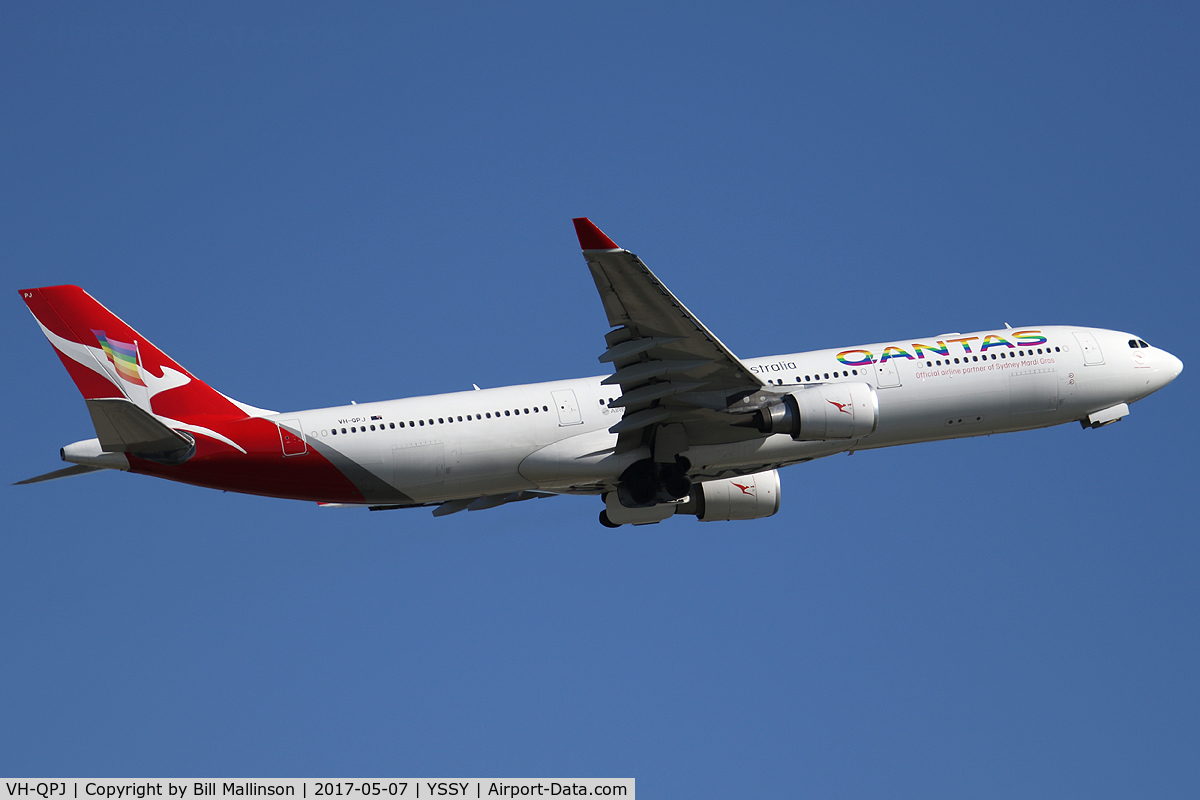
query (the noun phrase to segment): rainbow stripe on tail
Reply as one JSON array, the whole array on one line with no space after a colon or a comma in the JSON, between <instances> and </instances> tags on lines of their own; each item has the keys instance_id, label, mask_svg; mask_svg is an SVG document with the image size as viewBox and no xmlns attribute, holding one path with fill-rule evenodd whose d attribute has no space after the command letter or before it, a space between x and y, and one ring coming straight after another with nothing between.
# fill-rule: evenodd
<instances>
[{"instance_id":1,"label":"rainbow stripe on tail","mask_svg":"<svg viewBox=\"0 0 1200 800\"><path fill-rule=\"evenodd\" d=\"M145 386L139 371L139 361L137 344L136 340L131 344L109 339L103 330L93 330L92 332L106 355L115 368L122 379L134 384Z\"/></svg>"}]
</instances>

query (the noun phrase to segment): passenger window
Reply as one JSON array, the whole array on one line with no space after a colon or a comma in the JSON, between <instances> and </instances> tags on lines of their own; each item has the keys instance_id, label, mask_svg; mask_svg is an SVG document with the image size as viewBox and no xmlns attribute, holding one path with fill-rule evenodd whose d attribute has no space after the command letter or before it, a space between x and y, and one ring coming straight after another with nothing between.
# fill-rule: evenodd
<instances>
[{"instance_id":1,"label":"passenger window","mask_svg":"<svg viewBox=\"0 0 1200 800\"><path fill-rule=\"evenodd\" d=\"M420 426L424 426L425 425L425 421L424 420L420 420L419 423Z\"/></svg>"}]
</instances>

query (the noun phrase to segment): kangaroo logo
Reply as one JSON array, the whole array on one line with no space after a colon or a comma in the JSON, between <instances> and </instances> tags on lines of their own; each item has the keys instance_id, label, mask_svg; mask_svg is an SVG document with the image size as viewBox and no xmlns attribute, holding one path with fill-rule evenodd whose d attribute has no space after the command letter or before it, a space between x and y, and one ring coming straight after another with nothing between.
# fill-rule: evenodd
<instances>
[{"instance_id":1,"label":"kangaroo logo","mask_svg":"<svg viewBox=\"0 0 1200 800\"><path fill-rule=\"evenodd\" d=\"M744 495L755 497L756 495L753 487L746 485L739 484L731 481L732 485L740 489Z\"/></svg>"},{"instance_id":2,"label":"kangaroo logo","mask_svg":"<svg viewBox=\"0 0 1200 800\"><path fill-rule=\"evenodd\" d=\"M839 403L835 401L831 400L826 400L831 404L837 407L839 411L843 413L852 414L852 412L849 408L853 403Z\"/></svg>"}]
</instances>

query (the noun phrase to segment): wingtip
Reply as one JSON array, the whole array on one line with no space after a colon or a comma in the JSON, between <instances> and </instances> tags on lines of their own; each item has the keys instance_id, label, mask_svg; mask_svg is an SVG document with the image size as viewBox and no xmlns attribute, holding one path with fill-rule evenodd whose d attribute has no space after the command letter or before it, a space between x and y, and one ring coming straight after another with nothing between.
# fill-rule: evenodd
<instances>
[{"instance_id":1,"label":"wingtip","mask_svg":"<svg viewBox=\"0 0 1200 800\"><path fill-rule=\"evenodd\" d=\"M582 250L614 250L621 249L593 223L587 217L573 218L580 245Z\"/></svg>"}]
</instances>

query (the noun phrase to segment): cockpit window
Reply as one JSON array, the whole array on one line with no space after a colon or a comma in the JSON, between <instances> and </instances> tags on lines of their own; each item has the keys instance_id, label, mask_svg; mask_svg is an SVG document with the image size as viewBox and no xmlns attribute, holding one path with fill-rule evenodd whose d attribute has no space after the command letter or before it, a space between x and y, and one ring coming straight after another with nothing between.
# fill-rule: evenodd
<instances>
[{"instance_id":1,"label":"cockpit window","mask_svg":"<svg viewBox=\"0 0 1200 800\"><path fill-rule=\"evenodd\" d=\"M1134 339L1128 340L1128 346L1132 349L1136 349L1139 347L1138 340Z\"/></svg>"},{"instance_id":2,"label":"cockpit window","mask_svg":"<svg viewBox=\"0 0 1200 800\"><path fill-rule=\"evenodd\" d=\"M1138 339L1138 343L1141 348L1149 348L1149 347L1148 343L1143 340Z\"/></svg>"}]
</instances>

